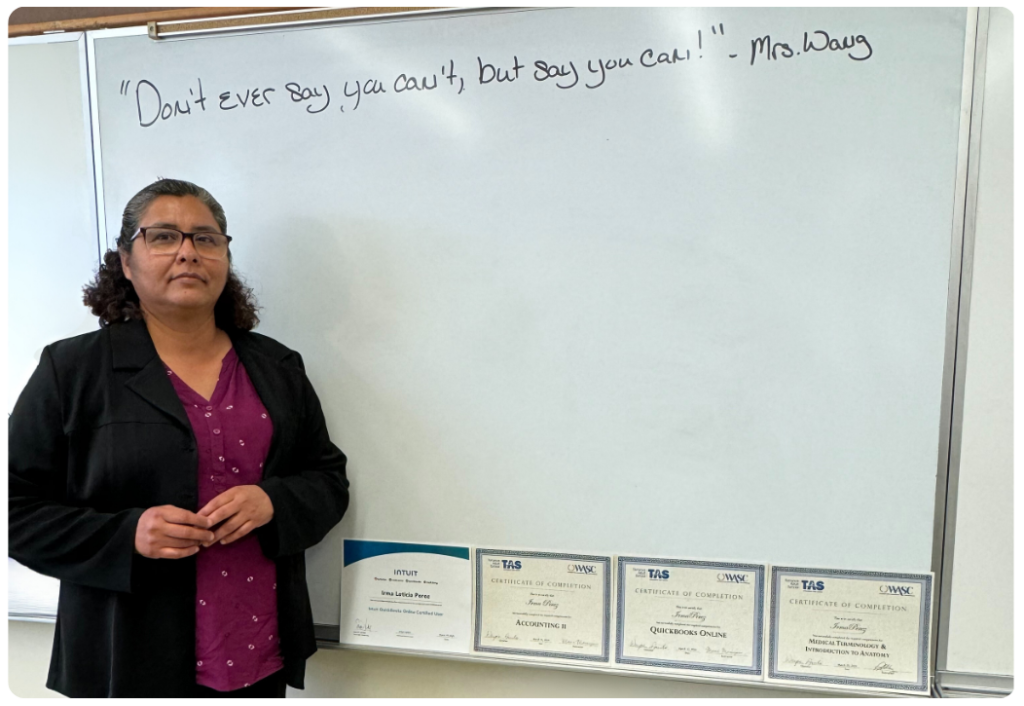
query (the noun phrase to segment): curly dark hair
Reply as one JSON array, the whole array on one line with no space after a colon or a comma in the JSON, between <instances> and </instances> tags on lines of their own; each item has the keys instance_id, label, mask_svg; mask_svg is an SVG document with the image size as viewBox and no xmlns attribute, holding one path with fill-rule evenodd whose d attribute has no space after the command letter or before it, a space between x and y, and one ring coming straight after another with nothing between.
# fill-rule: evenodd
<instances>
[{"instance_id":1,"label":"curly dark hair","mask_svg":"<svg viewBox=\"0 0 1024 706\"><path fill-rule=\"evenodd\" d=\"M126 278L122 267L120 252L131 253L133 244L131 238L137 230L139 221L152 202L160 196L194 196L209 208L222 232L226 232L226 217L221 206L208 191L190 182L162 178L144 188L131 198L125 208L116 249L107 251L93 281L83 288L83 301L100 320L101 326L105 327L118 322L143 318L138 296L130 280ZM223 330L234 329L248 331L256 327L259 323L257 302L251 288L246 286L230 266L223 292L214 307L216 325Z\"/></svg>"}]
</instances>

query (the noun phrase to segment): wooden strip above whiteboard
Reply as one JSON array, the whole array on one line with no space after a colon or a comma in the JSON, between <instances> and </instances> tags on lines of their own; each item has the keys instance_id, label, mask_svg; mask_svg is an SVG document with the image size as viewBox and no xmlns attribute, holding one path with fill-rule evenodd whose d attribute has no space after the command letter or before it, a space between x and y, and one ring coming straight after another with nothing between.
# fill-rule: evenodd
<instances>
[{"instance_id":1,"label":"wooden strip above whiteboard","mask_svg":"<svg viewBox=\"0 0 1024 706\"><path fill-rule=\"evenodd\" d=\"M150 22L163 22L227 17L232 16L302 10L312 8L288 7L197 7L145 12L109 15L97 17L82 17L45 22L9 25L8 36L13 37L36 35L55 32L85 31L121 27L145 25Z\"/></svg>"}]
</instances>

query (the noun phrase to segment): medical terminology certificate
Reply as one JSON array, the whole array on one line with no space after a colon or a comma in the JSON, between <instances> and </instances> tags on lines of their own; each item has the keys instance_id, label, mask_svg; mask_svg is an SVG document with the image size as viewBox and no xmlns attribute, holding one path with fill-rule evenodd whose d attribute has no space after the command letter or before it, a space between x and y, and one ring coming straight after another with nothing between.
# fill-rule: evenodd
<instances>
[{"instance_id":1,"label":"medical terminology certificate","mask_svg":"<svg viewBox=\"0 0 1024 706\"><path fill-rule=\"evenodd\" d=\"M929 639L932 575L772 567L772 592L770 614L768 679L826 683L837 687L879 689L927 693L929 688Z\"/></svg>"},{"instance_id":2,"label":"medical terminology certificate","mask_svg":"<svg viewBox=\"0 0 1024 706\"><path fill-rule=\"evenodd\" d=\"M476 608L474 642L474 650L547 658L607 662L609 657L610 587L610 557L536 552L520 552L477 548L476 553Z\"/></svg>"},{"instance_id":3,"label":"medical terminology certificate","mask_svg":"<svg viewBox=\"0 0 1024 706\"><path fill-rule=\"evenodd\" d=\"M340 642L344 644L367 645L417 650L467 653L469 648L471 598L471 568L468 548L461 547L345 539L344 544L344 563L342 574Z\"/></svg>"},{"instance_id":4,"label":"medical terminology certificate","mask_svg":"<svg viewBox=\"0 0 1024 706\"><path fill-rule=\"evenodd\" d=\"M694 670L760 678L762 672L763 606L765 565L660 559L619 556L617 560L618 576L618 606L616 663L679 670Z\"/></svg>"}]
</instances>

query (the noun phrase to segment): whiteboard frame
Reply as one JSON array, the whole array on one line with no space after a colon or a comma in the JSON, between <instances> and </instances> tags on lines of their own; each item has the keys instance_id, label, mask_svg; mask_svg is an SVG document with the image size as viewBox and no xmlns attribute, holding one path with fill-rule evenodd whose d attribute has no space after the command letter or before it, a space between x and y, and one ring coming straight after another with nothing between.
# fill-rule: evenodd
<instances>
[{"instance_id":1,"label":"whiteboard frame","mask_svg":"<svg viewBox=\"0 0 1024 706\"><path fill-rule=\"evenodd\" d=\"M943 397L943 430L949 428L947 474L943 484L941 463L936 500L936 534L933 540L933 570L936 580L932 662L936 672L946 670L950 618L960 460L963 427L964 381L966 370L976 224L982 118L984 98L990 9L986 8L968 8L968 28L964 62L965 76L961 112L961 143L958 155L957 202L954 217L954 240L956 228L960 229L959 269L955 277L951 267L950 292L956 287L959 297L957 308L947 314L947 367L953 367L947 372L953 377L950 401ZM951 366L949 358L950 337L954 339ZM974 35L970 33L973 14L974 18Z\"/></svg>"},{"instance_id":2,"label":"whiteboard frame","mask_svg":"<svg viewBox=\"0 0 1024 706\"><path fill-rule=\"evenodd\" d=\"M967 7L953 221L950 236L950 268L947 293L946 335L941 392L941 402L931 570L936 575L931 644L932 688L934 693L934 672L944 668L948 643L949 615L963 409L963 379L966 368L967 334L971 286L970 266L973 261L978 168L988 20L988 8ZM408 21L413 19L472 14L534 11L552 8L478 8L417 11L291 22L273 26L222 28L176 33L172 31L152 41L181 41L231 35L293 31L359 23ZM96 85L94 40L148 34L147 26L85 32L88 75L85 88L89 101L89 120L93 137L91 152L94 166L95 208L99 244L113 245L106 230L105 207L103 201L103 170L96 96L88 88ZM342 649L358 649L414 656L500 663L517 662L510 658L483 658L479 656L453 656L430 652L346 646ZM538 667L622 674L626 672L583 665L561 665L530 662ZM680 677L633 672L628 675L734 684L738 682L689 676ZM333 642L317 640L322 647L340 647ZM31 37L26 40L47 41L50 37ZM329 630L339 626L316 625ZM9 40L9 44L34 42ZM72 41L63 37L52 41Z\"/></svg>"}]
</instances>

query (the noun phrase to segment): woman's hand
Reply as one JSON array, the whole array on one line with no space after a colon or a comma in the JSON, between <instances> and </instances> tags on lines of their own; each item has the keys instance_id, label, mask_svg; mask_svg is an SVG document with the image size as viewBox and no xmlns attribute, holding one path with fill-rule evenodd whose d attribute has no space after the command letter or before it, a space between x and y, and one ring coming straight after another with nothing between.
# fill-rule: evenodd
<instances>
[{"instance_id":1,"label":"woman's hand","mask_svg":"<svg viewBox=\"0 0 1024 706\"><path fill-rule=\"evenodd\" d=\"M209 527L215 528L213 537L202 544L207 547L217 541L225 545L245 536L255 529L268 523L273 518L274 510L269 496L258 485L243 485L233 487L217 496L197 513L210 521Z\"/></svg>"},{"instance_id":2,"label":"woman's hand","mask_svg":"<svg viewBox=\"0 0 1024 706\"><path fill-rule=\"evenodd\" d=\"M150 507L142 513L137 525L135 539L135 551L145 557L155 559L177 559L193 555L198 552L200 543L212 540L214 533L208 529L211 525L208 518L172 505Z\"/></svg>"}]
</instances>

